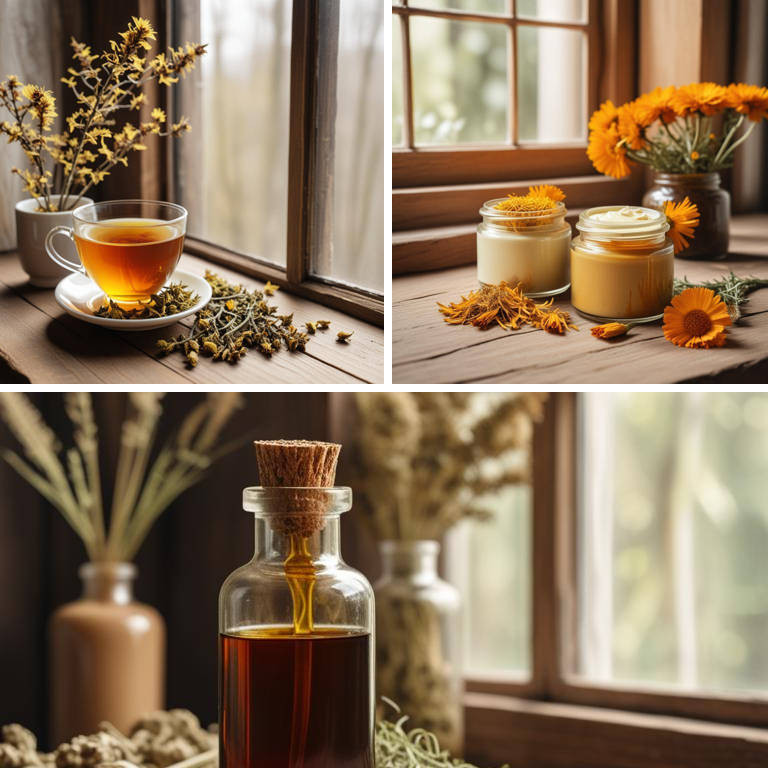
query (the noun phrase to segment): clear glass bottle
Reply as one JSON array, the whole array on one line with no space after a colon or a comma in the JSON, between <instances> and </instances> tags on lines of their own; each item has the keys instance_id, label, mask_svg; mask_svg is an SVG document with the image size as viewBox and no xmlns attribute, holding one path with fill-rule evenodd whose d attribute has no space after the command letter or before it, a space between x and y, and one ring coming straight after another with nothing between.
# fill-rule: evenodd
<instances>
[{"instance_id":1,"label":"clear glass bottle","mask_svg":"<svg viewBox=\"0 0 768 768\"><path fill-rule=\"evenodd\" d=\"M569 248L571 237L571 227L565 220L567 210L562 202L557 202L554 210L542 211L505 211L494 207L506 199L500 198L487 201L480 210L483 220L477 231L477 259L478 279L481 284L497 285L503 281L514 284L521 282L528 297L542 297L554 295L567 291L569 285Z\"/></svg>"},{"instance_id":2,"label":"clear glass bottle","mask_svg":"<svg viewBox=\"0 0 768 768\"><path fill-rule=\"evenodd\" d=\"M576 226L580 233L573 241L571 248L571 302L579 313L594 321L649 322L660 319L673 294L674 272L674 245L666 235L669 228L665 215L658 210L631 206L600 206L583 211Z\"/></svg>"},{"instance_id":3,"label":"clear glass bottle","mask_svg":"<svg viewBox=\"0 0 768 768\"><path fill-rule=\"evenodd\" d=\"M409 717L408 728L421 727L432 732L439 738L440 746L458 757L463 752L463 724L461 650L460 597L456 588L439 578L437 565L440 546L436 540L417 540L413 541L382 541L379 545L383 570L382 576L374 585L377 615L377 691L379 695L388 697ZM382 715L393 716L392 712L382 708Z\"/></svg>"},{"instance_id":4,"label":"clear glass bottle","mask_svg":"<svg viewBox=\"0 0 768 768\"><path fill-rule=\"evenodd\" d=\"M249 487L243 491L244 509L255 515L255 551L252 560L229 575L221 588L219 604L220 716L220 765L224 768L326 767L373 768L373 591L364 576L344 563L340 551L339 515L351 508L352 494L349 488L309 488Z\"/></svg>"}]
</instances>

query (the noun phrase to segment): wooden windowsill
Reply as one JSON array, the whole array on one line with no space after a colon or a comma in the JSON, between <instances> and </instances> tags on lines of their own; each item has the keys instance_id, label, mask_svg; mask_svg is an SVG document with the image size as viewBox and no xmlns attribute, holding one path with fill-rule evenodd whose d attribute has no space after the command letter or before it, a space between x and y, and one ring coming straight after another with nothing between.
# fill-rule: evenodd
<instances>
[{"instance_id":1,"label":"wooden windowsill","mask_svg":"<svg viewBox=\"0 0 768 768\"><path fill-rule=\"evenodd\" d=\"M71 383L205 385L369 383L383 382L384 338L383 329L281 290L273 298L283 315L294 311L297 326L318 319L330 319L332 324L328 331L311 336L305 353L291 353L284 349L267 359L253 349L235 365L202 358L195 369L188 368L182 355L156 356L156 340L183 333L191 325L192 317L176 325L152 331L116 333L78 320L66 314L55 301L53 289L41 289L30 286L15 253L7 252L0 255L0 381L8 383ZM228 279L254 289L264 284L236 272L184 253L179 266L201 274L208 268ZM349 345L335 342L338 330L355 331Z\"/></svg>"},{"instance_id":2,"label":"wooden windowsill","mask_svg":"<svg viewBox=\"0 0 768 768\"><path fill-rule=\"evenodd\" d=\"M768 381L768 288L753 292L743 310L744 318L730 330L726 347L710 350L679 349L664 340L660 322L634 328L628 337L609 342L593 339L588 330L593 324L574 313L567 292L554 303L571 312L580 330L561 337L528 328L509 333L497 327L483 332L471 327L447 326L438 311L435 302L450 303L477 286L475 265L393 278L393 329L392 333L393 383L529 383L681 383L694 382L743 383ZM719 262L676 261L676 273L695 281L711 279L733 270L738 275L768 277L768 213L733 217L731 228L730 256Z\"/></svg>"},{"instance_id":3,"label":"wooden windowsill","mask_svg":"<svg viewBox=\"0 0 768 768\"><path fill-rule=\"evenodd\" d=\"M488 694L465 694L466 757L480 765L499 765L506 762L512 768L571 768L576 765L594 768L691 768L730 768L734 766L761 766L768 763L768 735L764 729L738 725L720 724L664 715L646 714L603 708L524 699Z\"/></svg>"}]
</instances>

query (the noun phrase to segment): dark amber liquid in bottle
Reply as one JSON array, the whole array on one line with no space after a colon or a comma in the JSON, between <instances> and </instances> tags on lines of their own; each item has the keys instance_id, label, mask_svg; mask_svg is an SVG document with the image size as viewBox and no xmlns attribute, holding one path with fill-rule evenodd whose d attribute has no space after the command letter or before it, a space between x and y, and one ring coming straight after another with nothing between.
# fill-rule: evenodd
<instances>
[{"instance_id":1,"label":"dark amber liquid in bottle","mask_svg":"<svg viewBox=\"0 0 768 768\"><path fill-rule=\"evenodd\" d=\"M369 634L347 632L317 627L310 635L296 635L291 627L241 631L236 634L221 634L219 638L221 672L220 689L220 768L373 768L370 676L371 638Z\"/></svg>"}]
</instances>

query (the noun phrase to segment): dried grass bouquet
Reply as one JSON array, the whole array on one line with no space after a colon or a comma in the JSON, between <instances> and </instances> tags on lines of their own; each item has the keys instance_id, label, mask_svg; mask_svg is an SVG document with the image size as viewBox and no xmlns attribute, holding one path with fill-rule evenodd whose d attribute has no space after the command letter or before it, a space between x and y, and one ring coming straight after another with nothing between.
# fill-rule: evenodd
<instances>
[{"instance_id":1,"label":"dried grass bouquet","mask_svg":"<svg viewBox=\"0 0 768 768\"><path fill-rule=\"evenodd\" d=\"M25 394L0 391L0 415L23 448L23 457L10 449L3 449L1 455L18 473L56 508L82 540L91 561L126 561L132 559L156 519L181 493L201 480L207 469L220 457L235 447L234 443L222 445L219 439L224 427L241 404L242 398L238 393L211 393L188 413L176 430L171 432L150 465L150 459L158 437L163 393L135 392L128 394L128 412L122 424L119 454L108 527L103 514L98 429L89 392L64 393L65 410L73 426L74 446L63 449L58 437Z\"/></svg>"},{"instance_id":2,"label":"dried grass bouquet","mask_svg":"<svg viewBox=\"0 0 768 768\"><path fill-rule=\"evenodd\" d=\"M77 107L66 119L67 128L60 133L50 133L57 114L55 99L51 91L34 84L23 84L13 75L0 84L0 103L10 113L12 120L0 122L0 134L6 135L9 143L19 142L28 159L30 169L12 169L22 180L28 193L37 200L41 211L69 210L75 207L82 196L105 179L116 164L127 166L129 152L145 150L144 139L150 134L178 137L191 128L184 116L176 123L167 124L165 112L158 107L152 108L150 121L126 122L118 129L116 118L119 111L138 111L145 102L144 85L153 80L169 87L194 67L197 59L205 53L206 45L188 43L151 58L147 55L157 35L148 19L133 17L126 29L99 54L92 53L90 47L71 38L74 66L68 68L68 76L60 80L72 90Z\"/></svg>"},{"instance_id":3,"label":"dried grass bouquet","mask_svg":"<svg viewBox=\"0 0 768 768\"><path fill-rule=\"evenodd\" d=\"M529 481L529 446L534 422L541 417L545 395L540 393L523 393L479 396L472 393L371 393L357 393L358 430L359 438L355 450L357 504L378 540L438 539L457 522L465 518L486 519L489 514L482 497L505 487Z\"/></svg>"}]
</instances>

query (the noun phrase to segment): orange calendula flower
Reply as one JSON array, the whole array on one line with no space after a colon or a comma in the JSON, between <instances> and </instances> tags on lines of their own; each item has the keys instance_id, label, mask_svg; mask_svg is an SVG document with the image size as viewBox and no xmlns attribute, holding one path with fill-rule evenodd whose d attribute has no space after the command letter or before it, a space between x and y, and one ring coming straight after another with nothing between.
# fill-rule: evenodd
<instances>
[{"instance_id":1,"label":"orange calendula flower","mask_svg":"<svg viewBox=\"0 0 768 768\"><path fill-rule=\"evenodd\" d=\"M529 186L529 195L536 197L546 197L555 202L559 202L565 200L565 193L558 187L554 185L544 184L542 185Z\"/></svg>"},{"instance_id":2,"label":"orange calendula flower","mask_svg":"<svg viewBox=\"0 0 768 768\"><path fill-rule=\"evenodd\" d=\"M591 333L594 337L602 339L607 339L625 335L631 327L632 325L615 322L605 324L596 326L591 329Z\"/></svg>"},{"instance_id":3,"label":"orange calendula flower","mask_svg":"<svg viewBox=\"0 0 768 768\"><path fill-rule=\"evenodd\" d=\"M762 119L768 117L768 88L739 83L728 86L728 92L733 108L738 112L747 116L750 121L758 122Z\"/></svg>"},{"instance_id":4,"label":"orange calendula flower","mask_svg":"<svg viewBox=\"0 0 768 768\"><path fill-rule=\"evenodd\" d=\"M664 206L664 212L667 218L670 228L668 233L674 244L674 253L676 254L688 247L688 238L692 239L694 235L694 229L698 226L700 217L697 206L686 196L682 202L667 201Z\"/></svg>"},{"instance_id":5,"label":"orange calendula flower","mask_svg":"<svg viewBox=\"0 0 768 768\"><path fill-rule=\"evenodd\" d=\"M715 292L707 288L696 287L686 289L672 299L671 304L665 308L663 330L665 338L678 346L692 348L708 348L725 345L726 329L732 322L725 303Z\"/></svg>"},{"instance_id":6,"label":"orange calendula flower","mask_svg":"<svg viewBox=\"0 0 768 768\"><path fill-rule=\"evenodd\" d=\"M694 150L694 151L691 152L690 156L692 160L696 160L699 159L700 155L699 152Z\"/></svg>"},{"instance_id":7,"label":"orange calendula flower","mask_svg":"<svg viewBox=\"0 0 768 768\"><path fill-rule=\"evenodd\" d=\"M594 131L590 134L587 154L596 169L600 172L616 178L626 177L630 172L630 163L627 157L626 149L616 127L612 127L605 131Z\"/></svg>"},{"instance_id":8,"label":"orange calendula flower","mask_svg":"<svg viewBox=\"0 0 768 768\"><path fill-rule=\"evenodd\" d=\"M605 131L617 121L618 117L618 110L611 100L606 100L592 115L589 121L588 126L589 131Z\"/></svg>"},{"instance_id":9,"label":"orange calendula flower","mask_svg":"<svg viewBox=\"0 0 768 768\"><path fill-rule=\"evenodd\" d=\"M648 127L659 119L664 123L671 123L678 117L670 103L671 98L675 91L673 85L665 88L658 87L651 92L641 95L636 101L636 116L641 125Z\"/></svg>"},{"instance_id":10,"label":"orange calendula flower","mask_svg":"<svg viewBox=\"0 0 768 768\"><path fill-rule=\"evenodd\" d=\"M638 106L636 100L621 106L618 111L618 132L629 148L635 150L643 149L645 145L644 132L644 126L640 121L638 117Z\"/></svg>"},{"instance_id":11,"label":"orange calendula flower","mask_svg":"<svg viewBox=\"0 0 768 768\"><path fill-rule=\"evenodd\" d=\"M676 89L670 100L670 105L679 116L687 116L699 112L705 115L710 116L720 112L731 104L728 90L723 86L710 82L693 83Z\"/></svg>"}]
</instances>

